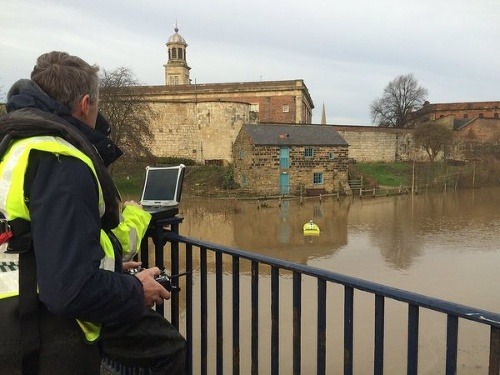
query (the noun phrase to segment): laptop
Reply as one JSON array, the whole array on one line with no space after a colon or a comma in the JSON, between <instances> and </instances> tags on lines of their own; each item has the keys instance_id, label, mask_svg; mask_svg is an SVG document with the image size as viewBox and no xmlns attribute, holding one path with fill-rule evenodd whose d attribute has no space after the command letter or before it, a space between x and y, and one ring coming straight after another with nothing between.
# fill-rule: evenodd
<instances>
[{"instance_id":1,"label":"laptop","mask_svg":"<svg viewBox=\"0 0 500 375\"><path fill-rule=\"evenodd\" d=\"M185 165L181 164L174 166L150 166L146 167L146 172L144 185L140 202L144 210L148 212L152 215L152 220L157 220L175 216L178 212L178 207L180 200L182 191L182 187L185 169Z\"/></svg>"}]
</instances>

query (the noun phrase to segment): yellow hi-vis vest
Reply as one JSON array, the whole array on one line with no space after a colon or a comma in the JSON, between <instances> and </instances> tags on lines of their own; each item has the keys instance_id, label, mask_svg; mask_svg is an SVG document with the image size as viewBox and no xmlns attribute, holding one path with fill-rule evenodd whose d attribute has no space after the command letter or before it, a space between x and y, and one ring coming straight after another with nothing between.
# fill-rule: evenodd
<instances>
[{"instance_id":1,"label":"yellow hi-vis vest","mask_svg":"<svg viewBox=\"0 0 500 375\"><path fill-rule=\"evenodd\" d=\"M8 221L16 218L20 218L30 221L30 214L24 199L24 179L31 150L37 150L49 152L54 154L75 157L86 164L97 178L97 174L91 159L64 139L52 136L37 136L16 141L11 144L0 163L0 210ZM0 299L19 295L18 280L18 257L14 254L9 254L10 259L2 264L5 272L0 272ZM105 231L101 229L100 236L100 243L105 255L101 261L100 268L111 271L115 271L114 249L111 241ZM101 325L77 320L88 341L94 341L99 337ZM98 181L99 202L99 211L101 218L105 211L105 205L101 187Z\"/></svg>"}]
</instances>

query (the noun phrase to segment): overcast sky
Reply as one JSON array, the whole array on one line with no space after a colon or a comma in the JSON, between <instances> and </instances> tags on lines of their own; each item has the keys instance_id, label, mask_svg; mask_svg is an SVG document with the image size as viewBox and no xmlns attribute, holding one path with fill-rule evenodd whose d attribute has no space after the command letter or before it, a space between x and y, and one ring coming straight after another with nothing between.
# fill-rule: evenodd
<instances>
[{"instance_id":1,"label":"overcast sky","mask_svg":"<svg viewBox=\"0 0 500 375\"><path fill-rule=\"evenodd\" d=\"M140 82L149 85L164 85L164 65L167 61L166 43L177 20L180 33L188 43L187 58L191 70L190 77L198 83L241 82L267 80L304 79L314 103L313 122L320 123L323 103L326 107L327 123L334 124L371 125L370 104L391 80L400 75L412 73L429 92L428 101L433 102L500 101L500 0L252 0L177 0L88 0L84 1L56 0L0 0L0 101L4 101L9 88L18 78L28 78L37 56L50 50L64 50L108 70L124 66L131 68Z\"/></svg>"}]
</instances>

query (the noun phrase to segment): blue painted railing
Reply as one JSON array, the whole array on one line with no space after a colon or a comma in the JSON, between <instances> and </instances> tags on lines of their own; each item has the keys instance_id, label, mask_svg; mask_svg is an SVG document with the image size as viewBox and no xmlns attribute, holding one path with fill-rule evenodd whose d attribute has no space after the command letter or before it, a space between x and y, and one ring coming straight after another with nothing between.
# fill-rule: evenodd
<instances>
[{"instance_id":1,"label":"blue painted railing","mask_svg":"<svg viewBox=\"0 0 500 375\"><path fill-rule=\"evenodd\" d=\"M304 293L311 294L309 290L304 291L303 277L316 279L316 332L312 332L316 341L316 374L327 373L327 286L334 284L344 288L343 337L343 374L352 374L354 362L354 293L360 291L374 295L373 360L373 374L384 374L384 345L386 321L385 307L387 301L396 301L407 306L407 340L406 373L413 375L418 373L420 311L430 310L438 313L446 318L445 368L439 371L449 375L457 373L457 351L459 339L459 321L464 320L474 321L489 329L489 360L487 366L489 375L498 375L500 370L500 314L486 311L394 288L328 271L215 244L179 235L178 229L182 218L177 216L152 224L148 233L154 244L154 262L149 262L150 254L147 241L143 242L141 257L142 263L170 268L172 274L177 274L181 268L188 273L180 294L172 294L170 320L185 335L188 342L188 373L206 374L211 373L223 374L228 345L231 349L232 361L231 374L247 373L258 374L259 368L259 322L263 317L259 305L259 281L263 277L260 271L264 268L270 269L270 319L271 323L270 348L270 370L265 373L278 374L280 369L280 279L280 273L286 272L292 274L292 362L293 374L300 374L303 354L302 308ZM250 263L251 301L240 299L240 282L243 275L240 271L241 262ZM208 287L209 264L206 259L209 255L215 259L215 283L215 306L209 305L209 294L213 295L213 291ZM241 310L250 311L251 323L250 337L240 337ZM250 348L250 368L242 368L240 354L242 339ZM228 263L230 263L231 294L223 293L225 288L224 277L228 272ZM224 316L224 300L229 298L232 305L230 318ZM179 311L180 297L185 308L181 327ZM166 243L170 244L170 256L165 262L164 253ZM199 318L195 337L194 317ZM212 325L208 326L209 321L215 320L215 334ZM331 331L339 332L338 327L330 327ZM194 280L199 284L194 294ZM231 336L227 335L227 328L231 327ZM195 257L197 267L192 266Z\"/></svg>"}]
</instances>

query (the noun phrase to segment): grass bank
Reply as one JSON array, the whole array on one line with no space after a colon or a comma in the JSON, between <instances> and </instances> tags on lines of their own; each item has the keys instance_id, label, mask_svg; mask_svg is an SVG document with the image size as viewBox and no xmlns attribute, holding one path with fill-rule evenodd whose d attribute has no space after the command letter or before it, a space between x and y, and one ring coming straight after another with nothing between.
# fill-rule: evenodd
<instances>
[{"instance_id":1,"label":"grass bank","mask_svg":"<svg viewBox=\"0 0 500 375\"><path fill-rule=\"evenodd\" d=\"M484 160L466 163L453 163L441 161L432 163L427 162L373 163L360 163L349 165L349 177L359 179L362 175L366 188L392 187L411 187L413 183L417 189L434 189L439 190L451 187L456 188L469 188L500 185L500 161L494 159Z\"/></svg>"},{"instance_id":2,"label":"grass bank","mask_svg":"<svg viewBox=\"0 0 500 375\"><path fill-rule=\"evenodd\" d=\"M481 161L460 165L452 165L443 162L405 163L358 163L349 165L349 179L356 179L363 178L364 188L388 188L411 187L413 177L415 185L419 190L428 189L441 190L445 188L468 188L486 186L500 186L500 162L493 159L486 161ZM152 161L119 161L111 170L114 179L124 199L137 199L140 194L143 182L146 165L161 164L171 165L183 163L187 166L185 176L184 193L192 195L211 196L232 196L243 195L243 192L239 191L233 177L232 167L210 166L196 165L192 160L171 158Z\"/></svg>"}]
</instances>

